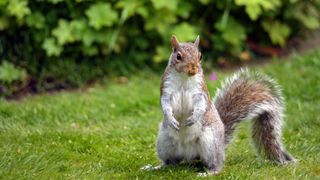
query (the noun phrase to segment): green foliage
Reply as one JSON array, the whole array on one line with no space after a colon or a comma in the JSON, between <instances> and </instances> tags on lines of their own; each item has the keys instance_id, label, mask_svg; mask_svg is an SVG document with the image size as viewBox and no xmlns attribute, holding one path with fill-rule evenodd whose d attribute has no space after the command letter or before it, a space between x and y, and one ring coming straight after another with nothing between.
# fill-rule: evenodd
<instances>
[{"instance_id":1,"label":"green foliage","mask_svg":"<svg viewBox=\"0 0 320 180\"><path fill-rule=\"evenodd\" d=\"M55 39L53 38L47 38L43 43L42 47L45 49L48 56L58 56L62 51L62 47L57 44Z\"/></svg>"},{"instance_id":2,"label":"green foliage","mask_svg":"<svg viewBox=\"0 0 320 180\"><path fill-rule=\"evenodd\" d=\"M15 85L21 83L22 83L26 80L27 74L24 69L23 69L16 67L12 64L6 61L3 61L1 65L0 63L0 99L2 96L11 95L15 90Z\"/></svg>"},{"instance_id":3,"label":"green foliage","mask_svg":"<svg viewBox=\"0 0 320 180\"><path fill-rule=\"evenodd\" d=\"M229 18L227 22L223 22L222 20L218 21L215 23L215 27L218 31L219 32L219 36L222 40L226 45L232 47L230 48L234 48L230 50L234 50L238 53L241 52L241 49L240 49L243 42L245 41L246 37L246 32L244 26L243 26L238 22L232 18ZM222 47L222 49L226 49L228 47ZM219 43L218 41L215 43Z\"/></svg>"},{"instance_id":4,"label":"green foliage","mask_svg":"<svg viewBox=\"0 0 320 180\"><path fill-rule=\"evenodd\" d=\"M121 9L120 25L121 24L123 24L126 20L135 15L138 14L144 17L146 17L148 16L148 12L146 7L144 6L142 1L122 0L123 1L119 1L116 5L116 7Z\"/></svg>"},{"instance_id":5,"label":"green foliage","mask_svg":"<svg viewBox=\"0 0 320 180\"><path fill-rule=\"evenodd\" d=\"M166 48L168 47L163 46L159 46L157 47L156 48L156 55L154 57L154 61L157 63L159 63L163 61L163 59L167 56L163 54L169 54L171 53L170 49Z\"/></svg>"},{"instance_id":6,"label":"green foliage","mask_svg":"<svg viewBox=\"0 0 320 180\"><path fill-rule=\"evenodd\" d=\"M185 22L182 22L182 23L176 26L172 29L172 34L175 34L179 36L179 40L183 42L189 41L193 42L199 33L196 32L198 32L196 27L189 24Z\"/></svg>"},{"instance_id":7,"label":"green foliage","mask_svg":"<svg viewBox=\"0 0 320 180\"><path fill-rule=\"evenodd\" d=\"M71 43L74 42L74 38L72 32L71 33L70 23L64 20L59 20L58 25L59 26L52 30L53 37L54 36L55 36L59 45L63 45L67 43Z\"/></svg>"},{"instance_id":8,"label":"green foliage","mask_svg":"<svg viewBox=\"0 0 320 180\"><path fill-rule=\"evenodd\" d=\"M28 6L28 1L26 0L10 0L8 5L7 8L8 11L10 15L15 16L18 20L19 21L27 15L29 15L31 12Z\"/></svg>"},{"instance_id":9,"label":"green foliage","mask_svg":"<svg viewBox=\"0 0 320 180\"><path fill-rule=\"evenodd\" d=\"M290 34L290 27L287 25L278 21L270 21L272 22L267 21L263 21L262 24L262 25L266 32L268 32L269 36L270 36L271 40L274 44L278 44L282 46L286 45L285 44L285 41Z\"/></svg>"},{"instance_id":10,"label":"green foliage","mask_svg":"<svg viewBox=\"0 0 320 180\"><path fill-rule=\"evenodd\" d=\"M155 9L160 9L164 8L174 11L177 9L178 1L179 0L151 0L152 3Z\"/></svg>"},{"instance_id":11,"label":"green foliage","mask_svg":"<svg viewBox=\"0 0 320 180\"><path fill-rule=\"evenodd\" d=\"M12 83L14 81L23 81L26 77L26 73L23 69L17 68L12 64L4 60L0 66L0 82L5 83Z\"/></svg>"},{"instance_id":12,"label":"green foliage","mask_svg":"<svg viewBox=\"0 0 320 180\"><path fill-rule=\"evenodd\" d=\"M203 47L207 50L204 55L213 59L219 56L229 56L238 57L240 53L248 49L246 41L251 40L271 46L285 46L288 39L298 34L301 30L306 29L314 30L320 27L320 1L286 0L233 0L221 1L205 0L193 1L171 0L153 0L149 1L133 0L111 1L90 1L80 0L74 1L52 0L42 1L20 0L0 0L0 59L6 59L17 66L22 67L34 78L42 77L45 69L49 66L47 62L56 63L60 60L73 61L77 64L90 61L95 67L103 66L102 73L107 74L116 72L120 74L127 73L129 69L140 68L147 64L153 67L165 64L171 51L170 38L172 34L176 34L181 41L193 41L197 35L200 35Z\"/></svg>"},{"instance_id":13,"label":"green foliage","mask_svg":"<svg viewBox=\"0 0 320 180\"><path fill-rule=\"evenodd\" d=\"M32 27L38 29L43 29L45 26L45 17L39 12L34 12L34 13L28 16L27 15L26 22L29 27Z\"/></svg>"},{"instance_id":14,"label":"green foliage","mask_svg":"<svg viewBox=\"0 0 320 180\"><path fill-rule=\"evenodd\" d=\"M88 15L89 21L89 25L98 30L105 26L108 27L112 26L118 19L118 16L116 11L112 10L111 5L108 3L95 3L97 4L93 4L86 12L87 17Z\"/></svg>"},{"instance_id":15,"label":"green foliage","mask_svg":"<svg viewBox=\"0 0 320 180\"><path fill-rule=\"evenodd\" d=\"M304 3L301 1L299 1L288 5L290 6L285 10L285 14L284 14L287 19L294 18L304 25L306 27L310 29L315 29L319 28L320 24L319 20L320 16L319 9L319 4L316 6L311 3ZM317 3L319 3L319 1L314 2Z\"/></svg>"},{"instance_id":16,"label":"green foliage","mask_svg":"<svg viewBox=\"0 0 320 180\"><path fill-rule=\"evenodd\" d=\"M235 0L235 4L241 6L245 6L245 10L251 20L255 21L263 12L264 11L272 10L276 9L281 5L281 1L279 0L271 0L273 1L267 0Z\"/></svg>"}]
</instances>

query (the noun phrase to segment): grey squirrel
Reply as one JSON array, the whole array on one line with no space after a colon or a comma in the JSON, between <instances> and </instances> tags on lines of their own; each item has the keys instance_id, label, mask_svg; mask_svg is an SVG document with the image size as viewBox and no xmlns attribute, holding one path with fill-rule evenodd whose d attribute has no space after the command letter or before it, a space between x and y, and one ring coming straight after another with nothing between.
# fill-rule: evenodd
<instances>
[{"instance_id":1,"label":"grey squirrel","mask_svg":"<svg viewBox=\"0 0 320 180\"><path fill-rule=\"evenodd\" d=\"M163 119L160 124L156 147L158 156L162 161L164 165L176 165L183 161L201 160L207 169L208 174L218 174L222 169L225 158L224 152L227 144L229 143L237 124L246 119L253 119L252 132L252 137L255 145L260 153L264 154L267 158L280 164L285 164L295 160L285 149L281 141L281 130L283 119L283 99L279 86L271 79L264 75L257 73L252 73L247 70L241 70L232 77L226 80L213 99L211 99L206 85L201 64L202 55L198 48L200 40L198 36L194 42L180 43L176 36L172 36L171 42L173 51L170 56L169 61L162 78L161 87L161 106L163 114Z\"/></svg>"}]
</instances>

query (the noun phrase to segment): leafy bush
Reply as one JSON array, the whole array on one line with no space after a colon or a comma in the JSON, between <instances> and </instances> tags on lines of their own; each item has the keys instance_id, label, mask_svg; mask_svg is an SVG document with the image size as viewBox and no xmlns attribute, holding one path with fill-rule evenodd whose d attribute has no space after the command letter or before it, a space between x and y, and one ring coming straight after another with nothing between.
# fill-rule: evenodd
<instances>
[{"instance_id":1,"label":"leafy bush","mask_svg":"<svg viewBox=\"0 0 320 180\"><path fill-rule=\"evenodd\" d=\"M320 1L286 0L275 0L271 1L265 0L228 0L224 1L202 0L183 1L179 0L154 0L148 1L134 0L112 1L58 0L32 1L28 0L0 0L0 60L7 59L12 63L27 70L29 75L41 80L51 77L60 79L64 83L76 86L95 77L110 73L124 74L137 67L142 67L146 64L156 67L158 63L166 61L170 52L169 42L171 34L177 34L180 40L185 41L193 40L199 33L202 38L202 47L206 52L206 56L212 59L218 56L224 55L236 57L248 49L247 41L268 45L275 45L283 47L289 38L296 35L303 29L315 29L319 27L320 11ZM80 64L91 68L80 68Z\"/></svg>"},{"instance_id":2,"label":"leafy bush","mask_svg":"<svg viewBox=\"0 0 320 180\"><path fill-rule=\"evenodd\" d=\"M14 87L19 87L19 84L21 87L21 83L22 83L27 79L25 70L16 67L12 64L7 62L8 61L3 61L1 65L0 63L0 93L5 95L9 95L13 93L13 91L15 91ZM14 84L16 86L11 86Z\"/></svg>"}]
</instances>

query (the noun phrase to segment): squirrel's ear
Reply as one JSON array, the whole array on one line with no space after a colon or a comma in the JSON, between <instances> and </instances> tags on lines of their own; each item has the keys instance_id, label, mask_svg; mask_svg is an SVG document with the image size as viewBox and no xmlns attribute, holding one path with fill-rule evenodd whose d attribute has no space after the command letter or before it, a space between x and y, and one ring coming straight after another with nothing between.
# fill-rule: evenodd
<instances>
[{"instance_id":1,"label":"squirrel's ear","mask_svg":"<svg viewBox=\"0 0 320 180\"><path fill-rule=\"evenodd\" d=\"M174 34L171 39L171 42L172 48L177 49L179 46L179 42L176 36Z\"/></svg>"},{"instance_id":2,"label":"squirrel's ear","mask_svg":"<svg viewBox=\"0 0 320 180\"><path fill-rule=\"evenodd\" d=\"M194 44L197 48L199 46L200 40L199 34L194 42Z\"/></svg>"}]
</instances>

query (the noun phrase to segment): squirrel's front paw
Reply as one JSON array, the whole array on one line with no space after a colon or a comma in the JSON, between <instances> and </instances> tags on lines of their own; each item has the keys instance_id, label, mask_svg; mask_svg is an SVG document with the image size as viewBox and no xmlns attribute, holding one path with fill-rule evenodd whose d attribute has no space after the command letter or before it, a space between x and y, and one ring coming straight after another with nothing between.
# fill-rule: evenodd
<instances>
[{"instance_id":1,"label":"squirrel's front paw","mask_svg":"<svg viewBox=\"0 0 320 180\"><path fill-rule=\"evenodd\" d=\"M179 129L180 124L179 123L175 118L171 118L169 121L169 126L174 129L178 131Z\"/></svg>"},{"instance_id":2,"label":"squirrel's front paw","mask_svg":"<svg viewBox=\"0 0 320 180\"><path fill-rule=\"evenodd\" d=\"M194 116L191 116L185 120L185 125L187 126L191 126L196 122L195 118L192 117Z\"/></svg>"}]
</instances>

